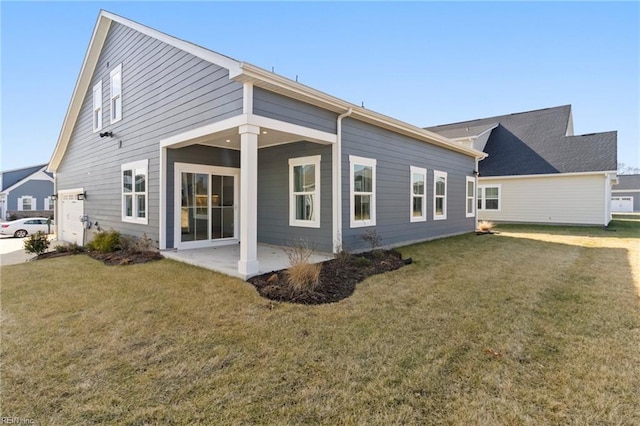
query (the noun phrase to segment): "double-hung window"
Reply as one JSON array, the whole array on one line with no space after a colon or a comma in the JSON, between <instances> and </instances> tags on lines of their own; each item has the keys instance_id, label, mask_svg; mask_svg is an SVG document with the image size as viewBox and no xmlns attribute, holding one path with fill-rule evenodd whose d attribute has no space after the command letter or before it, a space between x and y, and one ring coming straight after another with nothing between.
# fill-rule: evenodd
<instances>
[{"instance_id":1,"label":"double-hung window","mask_svg":"<svg viewBox=\"0 0 640 426\"><path fill-rule=\"evenodd\" d=\"M116 68L111 71L110 76L110 122L113 123L120 121L122 117L122 64L119 64Z\"/></svg>"},{"instance_id":2,"label":"double-hung window","mask_svg":"<svg viewBox=\"0 0 640 426\"><path fill-rule=\"evenodd\" d=\"M122 221L127 222L147 224L148 222L147 206L148 192L147 178L148 174L148 159L136 162L121 165L122 189Z\"/></svg>"},{"instance_id":3,"label":"double-hung window","mask_svg":"<svg viewBox=\"0 0 640 426\"><path fill-rule=\"evenodd\" d=\"M477 192L478 196L477 203L478 210L491 210L500 211L501 205L501 188L499 184L494 186L478 186L478 190Z\"/></svg>"},{"instance_id":4,"label":"double-hung window","mask_svg":"<svg viewBox=\"0 0 640 426\"><path fill-rule=\"evenodd\" d=\"M475 216L475 199L474 201L475 195L475 178L467 176L466 179L466 216L467 218Z\"/></svg>"},{"instance_id":5,"label":"double-hung window","mask_svg":"<svg viewBox=\"0 0 640 426\"><path fill-rule=\"evenodd\" d=\"M320 228L320 167L321 155L313 156L289 159L289 184L290 226L298 226Z\"/></svg>"},{"instance_id":6,"label":"double-hung window","mask_svg":"<svg viewBox=\"0 0 640 426\"><path fill-rule=\"evenodd\" d=\"M18 198L18 210L23 211L27 211L36 210L36 200L34 197L30 196L22 196Z\"/></svg>"},{"instance_id":7,"label":"double-hung window","mask_svg":"<svg viewBox=\"0 0 640 426\"><path fill-rule=\"evenodd\" d=\"M426 169L410 166L411 180L411 204L410 221L415 222L426 221L426 181L427 183L426 174L427 174Z\"/></svg>"},{"instance_id":8,"label":"double-hung window","mask_svg":"<svg viewBox=\"0 0 640 426\"><path fill-rule=\"evenodd\" d=\"M100 131L102 128L103 121L102 120L102 79L93 87L93 103L92 124L94 133Z\"/></svg>"},{"instance_id":9,"label":"double-hung window","mask_svg":"<svg viewBox=\"0 0 640 426\"><path fill-rule=\"evenodd\" d=\"M376 222L376 160L350 155L350 198L351 202L350 215L350 227L356 227L375 226Z\"/></svg>"},{"instance_id":10,"label":"double-hung window","mask_svg":"<svg viewBox=\"0 0 640 426\"><path fill-rule=\"evenodd\" d=\"M434 220L443 220L447 218L447 173L435 170L434 171Z\"/></svg>"}]
</instances>

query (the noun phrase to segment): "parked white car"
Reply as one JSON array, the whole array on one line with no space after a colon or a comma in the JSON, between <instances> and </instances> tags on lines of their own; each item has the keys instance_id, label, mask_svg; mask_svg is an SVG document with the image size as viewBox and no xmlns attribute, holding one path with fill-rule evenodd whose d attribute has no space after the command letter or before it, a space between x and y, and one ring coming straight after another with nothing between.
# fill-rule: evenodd
<instances>
[{"instance_id":1,"label":"parked white car","mask_svg":"<svg viewBox=\"0 0 640 426\"><path fill-rule=\"evenodd\" d=\"M48 218L34 217L36 218L25 218L3 223L0 224L0 234L5 235L12 235L17 238L22 238L39 231L46 233L49 233ZM54 228L54 222L52 219L50 228L52 232Z\"/></svg>"}]
</instances>

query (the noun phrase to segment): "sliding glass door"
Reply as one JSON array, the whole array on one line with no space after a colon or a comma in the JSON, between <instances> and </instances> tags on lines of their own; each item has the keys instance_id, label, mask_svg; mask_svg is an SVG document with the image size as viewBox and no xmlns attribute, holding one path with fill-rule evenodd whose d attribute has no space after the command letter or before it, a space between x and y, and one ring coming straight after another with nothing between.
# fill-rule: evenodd
<instances>
[{"instance_id":1,"label":"sliding glass door","mask_svg":"<svg viewBox=\"0 0 640 426\"><path fill-rule=\"evenodd\" d=\"M210 171L203 173L199 170L176 170L176 179L179 183L179 213L180 243L206 242L213 242L237 238L237 174L236 169L228 169L208 167ZM193 166L197 169L207 168L206 166Z\"/></svg>"}]
</instances>

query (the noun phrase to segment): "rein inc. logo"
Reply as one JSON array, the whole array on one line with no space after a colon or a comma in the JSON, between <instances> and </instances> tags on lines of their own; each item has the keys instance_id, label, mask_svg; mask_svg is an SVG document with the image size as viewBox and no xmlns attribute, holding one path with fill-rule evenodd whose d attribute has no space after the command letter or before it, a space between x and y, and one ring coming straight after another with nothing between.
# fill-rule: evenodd
<instances>
[{"instance_id":1,"label":"rein inc. logo","mask_svg":"<svg viewBox=\"0 0 640 426\"><path fill-rule=\"evenodd\" d=\"M37 424L36 420L31 418L25 417L12 417L6 416L8 417L0 417L0 424L14 424L18 425L23 424Z\"/></svg>"}]
</instances>

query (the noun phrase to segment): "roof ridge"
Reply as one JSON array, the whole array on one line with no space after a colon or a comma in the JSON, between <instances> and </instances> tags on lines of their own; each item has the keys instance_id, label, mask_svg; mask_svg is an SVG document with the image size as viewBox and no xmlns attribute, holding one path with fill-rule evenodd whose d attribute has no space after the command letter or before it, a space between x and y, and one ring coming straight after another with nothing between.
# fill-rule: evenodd
<instances>
[{"instance_id":1,"label":"roof ridge","mask_svg":"<svg viewBox=\"0 0 640 426\"><path fill-rule=\"evenodd\" d=\"M441 127L457 125L481 121L496 119L518 115L540 112L548 110L559 109L567 108L567 107L571 109L571 104L567 104L558 106L542 108L526 111L518 112L487 117L469 120L465 120L457 122L442 124L434 126L428 126L424 129L433 129Z\"/></svg>"}]
</instances>

